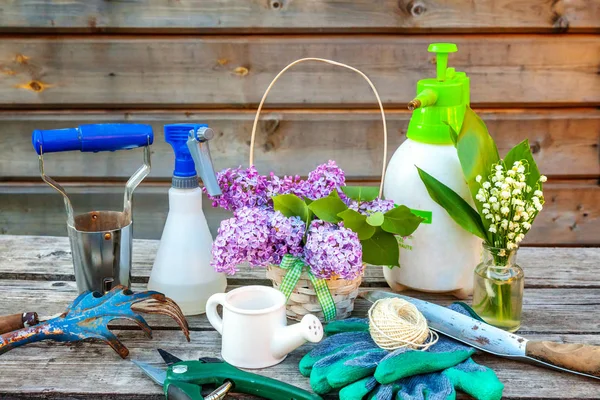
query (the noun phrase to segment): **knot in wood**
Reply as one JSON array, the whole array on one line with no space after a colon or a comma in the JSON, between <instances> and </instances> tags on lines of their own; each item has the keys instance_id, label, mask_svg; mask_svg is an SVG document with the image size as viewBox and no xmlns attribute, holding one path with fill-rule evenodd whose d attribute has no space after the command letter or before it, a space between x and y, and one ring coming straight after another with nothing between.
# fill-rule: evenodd
<instances>
[{"instance_id":1,"label":"knot in wood","mask_svg":"<svg viewBox=\"0 0 600 400\"><path fill-rule=\"evenodd\" d=\"M281 9L283 5L283 0L271 0L270 3L270 7L273 9Z\"/></svg>"},{"instance_id":2,"label":"knot in wood","mask_svg":"<svg viewBox=\"0 0 600 400\"><path fill-rule=\"evenodd\" d=\"M424 3L420 1L412 1L407 4L407 10L411 15L416 17L422 15L425 11L426 13L427 9Z\"/></svg>"},{"instance_id":3,"label":"knot in wood","mask_svg":"<svg viewBox=\"0 0 600 400\"><path fill-rule=\"evenodd\" d=\"M561 15L555 15L553 19L553 24L554 32L557 33L563 33L568 31L569 27L569 22L568 20L565 16Z\"/></svg>"},{"instance_id":4,"label":"knot in wood","mask_svg":"<svg viewBox=\"0 0 600 400\"><path fill-rule=\"evenodd\" d=\"M248 67L240 66L234 69L234 73L240 76L244 76L248 75L249 71Z\"/></svg>"},{"instance_id":5,"label":"knot in wood","mask_svg":"<svg viewBox=\"0 0 600 400\"><path fill-rule=\"evenodd\" d=\"M530 149L533 154L539 153L541 149L541 146L539 142L537 141L534 142L530 144Z\"/></svg>"}]
</instances>

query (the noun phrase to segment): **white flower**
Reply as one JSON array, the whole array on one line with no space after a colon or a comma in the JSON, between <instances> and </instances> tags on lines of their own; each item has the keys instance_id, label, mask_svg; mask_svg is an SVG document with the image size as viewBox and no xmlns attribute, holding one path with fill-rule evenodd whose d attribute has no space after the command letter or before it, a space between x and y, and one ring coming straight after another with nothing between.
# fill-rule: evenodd
<instances>
[{"instance_id":1,"label":"white flower","mask_svg":"<svg viewBox=\"0 0 600 400\"><path fill-rule=\"evenodd\" d=\"M535 207L538 212L541 211L542 211L543 208L541 204L539 204L539 203L535 205Z\"/></svg>"},{"instance_id":2,"label":"white flower","mask_svg":"<svg viewBox=\"0 0 600 400\"><path fill-rule=\"evenodd\" d=\"M518 167L517 172L520 173L524 173L525 171L525 167L521 165L521 166Z\"/></svg>"},{"instance_id":3,"label":"white flower","mask_svg":"<svg viewBox=\"0 0 600 400\"><path fill-rule=\"evenodd\" d=\"M529 186L526 187L526 192L529 193L532 191L532 188Z\"/></svg>"},{"instance_id":4,"label":"white flower","mask_svg":"<svg viewBox=\"0 0 600 400\"><path fill-rule=\"evenodd\" d=\"M522 214L521 215L524 220L528 220L529 216L527 212L522 212Z\"/></svg>"},{"instance_id":5,"label":"white flower","mask_svg":"<svg viewBox=\"0 0 600 400\"><path fill-rule=\"evenodd\" d=\"M522 193L521 190L522 189L517 189L519 188L515 189L512 192L513 195L518 195Z\"/></svg>"},{"instance_id":6,"label":"white flower","mask_svg":"<svg viewBox=\"0 0 600 400\"><path fill-rule=\"evenodd\" d=\"M495 233L497 232L496 226L495 224L491 224L488 230L490 231L488 232Z\"/></svg>"},{"instance_id":7,"label":"white flower","mask_svg":"<svg viewBox=\"0 0 600 400\"><path fill-rule=\"evenodd\" d=\"M519 221L520 219L520 215L518 214L513 217L513 221Z\"/></svg>"},{"instance_id":8,"label":"white flower","mask_svg":"<svg viewBox=\"0 0 600 400\"><path fill-rule=\"evenodd\" d=\"M498 203L494 203L492 204L492 208L494 211L498 211L500 208L500 204Z\"/></svg>"},{"instance_id":9,"label":"white flower","mask_svg":"<svg viewBox=\"0 0 600 400\"><path fill-rule=\"evenodd\" d=\"M516 171L512 169L510 170L508 170L507 173L508 176L512 177L516 175Z\"/></svg>"},{"instance_id":10,"label":"white flower","mask_svg":"<svg viewBox=\"0 0 600 400\"><path fill-rule=\"evenodd\" d=\"M489 199L489 202L492 203L492 204L497 202L498 201L496 197L495 196L491 196Z\"/></svg>"},{"instance_id":11,"label":"white flower","mask_svg":"<svg viewBox=\"0 0 600 400\"><path fill-rule=\"evenodd\" d=\"M490 210L489 212L489 209L485 208L483 208L481 212L485 215L485 214L489 214Z\"/></svg>"},{"instance_id":12,"label":"white flower","mask_svg":"<svg viewBox=\"0 0 600 400\"><path fill-rule=\"evenodd\" d=\"M481 182L482 178L482 177L481 175L477 175L475 179L477 183Z\"/></svg>"},{"instance_id":13,"label":"white flower","mask_svg":"<svg viewBox=\"0 0 600 400\"><path fill-rule=\"evenodd\" d=\"M537 190L535 191L534 192L534 196L541 197L543 196L543 192L541 190Z\"/></svg>"},{"instance_id":14,"label":"white flower","mask_svg":"<svg viewBox=\"0 0 600 400\"><path fill-rule=\"evenodd\" d=\"M515 238L515 233L511 232L507 234L507 237L512 240L513 239Z\"/></svg>"},{"instance_id":15,"label":"white flower","mask_svg":"<svg viewBox=\"0 0 600 400\"><path fill-rule=\"evenodd\" d=\"M517 167L523 163L520 161L515 161L513 164L513 166L517 166Z\"/></svg>"},{"instance_id":16,"label":"white flower","mask_svg":"<svg viewBox=\"0 0 600 400\"><path fill-rule=\"evenodd\" d=\"M528 222L523 222L522 227L527 230L529 230L531 228L531 224Z\"/></svg>"},{"instance_id":17,"label":"white flower","mask_svg":"<svg viewBox=\"0 0 600 400\"><path fill-rule=\"evenodd\" d=\"M506 246L508 250L516 249L518 246L515 244L511 242L507 242L507 245Z\"/></svg>"},{"instance_id":18,"label":"white flower","mask_svg":"<svg viewBox=\"0 0 600 400\"><path fill-rule=\"evenodd\" d=\"M500 210L503 215L508 215L510 211L511 210L507 207L502 207Z\"/></svg>"},{"instance_id":19,"label":"white flower","mask_svg":"<svg viewBox=\"0 0 600 400\"><path fill-rule=\"evenodd\" d=\"M535 197L531 197L533 198L531 199L534 204L536 204L540 203L540 201L538 197L534 196Z\"/></svg>"},{"instance_id":20,"label":"white flower","mask_svg":"<svg viewBox=\"0 0 600 400\"><path fill-rule=\"evenodd\" d=\"M503 170L503 166L500 164L495 166L496 171L501 171Z\"/></svg>"},{"instance_id":21,"label":"white flower","mask_svg":"<svg viewBox=\"0 0 600 400\"><path fill-rule=\"evenodd\" d=\"M500 215L495 214L497 215L495 215L495 219L498 223L501 219Z\"/></svg>"},{"instance_id":22,"label":"white flower","mask_svg":"<svg viewBox=\"0 0 600 400\"><path fill-rule=\"evenodd\" d=\"M489 189L491 186L490 182L487 181L482 184L482 185L484 189Z\"/></svg>"},{"instance_id":23,"label":"white flower","mask_svg":"<svg viewBox=\"0 0 600 400\"><path fill-rule=\"evenodd\" d=\"M489 209L490 208L490 204L489 203L485 203L481 206L485 209Z\"/></svg>"},{"instance_id":24,"label":"white flower","mask_svg":"<svg viewBox=\"0 0 600 400\"><path fill-rule=\"evenodd\" d=\"M547 177L545 175L541 175L539 179L541 183L542 182L543 183L547 181Z\"/></svg>"},{"instance_id":25,"label":"white flower","mask_svg":"<svg viewBox=\"0 0 600 400\"><path fill-rule=\"evenodd\" d=\"M501 197L505 198L503 199L507 199L511 196L510 192L505 190L501 192Z\"/></svg>"},{"instance_id":26,"label":"white flower","mask_svg":"<svg viewBox=\"0 0 600 400\"><path fill-rule=\"evenodd\" d=\"M489 213L491 214L486 214L484 218L488 219L493 220L494 218L493 214Z\"/></svg>"},{"instance_id":27,"label":"white flower","mask_svg":"<svg viewBox=\"0 0 600 400\"><path fill-rule=\"evenodd\" d=\"M502 220L502 221L500 225L502 229L506 230L508 226L509 222L507 219L506 219Z\"/></svg>"},{"instance_id":28,"label":"white flower","mask_svg":"<svg viewBox=\"0 0 600 400\"><path fill-rule=\"evenodd\" d=\"M515 182L515 180L509 176L510 177L506 177L505 181L507 184L511 184Z\"/></svg>"}]
</instances>

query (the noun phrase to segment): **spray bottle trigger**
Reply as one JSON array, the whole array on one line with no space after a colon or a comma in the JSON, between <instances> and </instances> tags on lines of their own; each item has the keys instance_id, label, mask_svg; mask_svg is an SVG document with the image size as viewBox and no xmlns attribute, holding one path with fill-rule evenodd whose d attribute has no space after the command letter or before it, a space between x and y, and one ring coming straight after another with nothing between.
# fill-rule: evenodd
<instances>
[{"instance_id":1,"label":"spray bottle trigger","mask_svg":"<svg viewBox=\"0 0 600 400\"><path fill-rule=\"evenodd\" d=\"M221 194L221 191L217 181L210 153L208 141L214 137L214 131L207 127L202 127L198 129L190 131L186 144L194 162L198 175L203 182L209 195L213 196L217 196Z\"/></svg>"}]
</instances>

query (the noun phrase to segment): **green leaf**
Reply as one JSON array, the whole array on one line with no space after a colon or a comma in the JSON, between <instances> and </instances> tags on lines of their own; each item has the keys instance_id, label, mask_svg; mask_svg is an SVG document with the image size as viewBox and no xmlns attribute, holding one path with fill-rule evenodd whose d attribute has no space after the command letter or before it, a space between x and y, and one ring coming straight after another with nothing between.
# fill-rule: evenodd
<instances>
[{"instance_id":1,"label":"green leaf","mask_svg":"<svg viewBox=\"0 0 600 400\"><path fill-rule=\"evenodd\" d=\"M526 181L527 185L531 186L535 190L536 186L539 181L541 174L534 159L533 158L528 140L526 139L511 149L504 158L504 164L506 169L510 169L516 161L526 160L528 167L526 165L526 170L528 173ZM533 195L533 191L527 195L530 199Z\"/></svg>"},{"instance_id":2,"label":"green leaf","mask_svg":"<svg viewBox=\"0 0 600 400\"><path fill-rule=\"evenodd\" d=\"M341 188L344 193L349 197L354 200L359 202L370 201L374 200L379 197L379 187L371 186L342 186Z\"/></svg>"},{"instance_id":3,"label":"green leaf","mask_svg":"<svg viewBox=\"0 0 600 400\"><path fill-rule=\"evenodd\" d=\"M293 217L295 216L300 217L306 224L309 221L311 214L309 209L305 202L297 196L293 194L284 194L282 195L273 196L273 202L275 210L281 212L284 216L289 217Z\"/></svg>"},{"instance_id":4,"label":"green leaf","mask_svg":"<svg viewBox=\"0 0 600 400\"><path fill-rule=\"evenodd\" d=\"M314 201L309 204L308 207L318 218L324 221L335 223L342 221L342 218L337 215L348 208L345 203L340 198L338 193L334 190L328 197L321 198Z\"/></svg>"},{"instance_id":5,"label":"green leaf","mask_svg":"<svg viewBox=\"0 0 600 400\"><path fill-rule=\"evenodd\" d=\"M350 209L345 210L337 215L344 221L344 227L350 229L356 233L361 241L368 239L374 235L376 228L368 224L366 216L354 210Z\"/></svg>"},{"instance_id":6,"label":"green leaf","mask_svg":"<svg viewBox=\"0 0 600 400\"><path fill-rule=\"evenodd\" d=\"M430 196L433 200L446 210L452 219L461 227L471 233L487 241L488 239L486 229L483 224L479 214L461 197L455 192L432 176L417 167L421 179L425 185Z\"/></svg>"},{"instance_id":7,"label":"green leaf","mask_svg":"<svg viewBox=\"0 0 600 400\"><path fill-rule=\"evenodd\" d=\"M467 183L473 199L480 214L482 209L482 204L474 199L481 185L476 182L476 178L479 174L485 181L490 174L492 165L499 161L499 155L494 140L489 134L484 122L468 107L467 107L460 133L459 133L456 146L464 177ZM487 219L483 222L487 227Z\"/></svg>"},{"instance_id":8,"label":"green leaf","mask_svg":"<svg viewBox=\"0 0 600 400\"><path fill-rule=\"evenodd\" d=\"M368 224L374 227L376 227L381 226L384 222L384 214L381 212L375 212L368 216L366 220Z\"/></svg>"},{"instance_id":9,"label":"green leaf","mask_svg":"<svg viewBox=\"0 0 600 400\"><path fill-rule=\"evenodd\" d=\"M399 235L404 237L408 236L414 232L423 220L424 219L412 213L410 209L404 205L400 205L389 211L384 214L384 221L381 226L383 230L390 233Z\"/></svg>"},{"instance_id":10,"label":"green leaf","mask_svg":"<svg viewBox=\"0 0 600 400\"><path fill-rule=\"evenodd\" d=\"M458 140L458 133L454 130L452 126L448 125L449 127L449 129L450 137L455 147L457 146Z\"/></svg>"},{"instance_id":11,"label":"green leaf","mask_svg":"<svg viewBox=\"0 0 600 400\"><path fill-rule=\"evenodd\" d=\"M399 245L396 237L392 234L384 231L380 228L377 228L374 234L368 239L361 241L363 253L363 262L374 265L387 266L399 266Z\"/></svg>"}]
</instances>

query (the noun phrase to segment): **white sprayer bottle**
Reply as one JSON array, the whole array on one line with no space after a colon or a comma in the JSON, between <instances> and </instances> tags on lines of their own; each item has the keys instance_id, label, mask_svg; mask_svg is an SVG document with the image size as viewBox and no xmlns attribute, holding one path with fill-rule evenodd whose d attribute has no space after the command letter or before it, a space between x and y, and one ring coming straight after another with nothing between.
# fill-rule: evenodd
<instances>
[{"instance_id":1,"label":"white sprayer bottle","mask_svg":"<svg viewBox=\"0 0 600 400\"><path fill-rule=\"evenodd\" d=\"M399 147L388 164L384 187L385 198L394 200L398 204L406 204L416 214L426 219L406 242L412 249L400 248L400 268L384 268L384 276L391 288L397 291L409 288L427 292L450 292L460 299L472 294L474 269L480 260L481 240L459 226L442 207L432 200L420 178L416 167L420 168L452 189L473 206L471 195L463 174L457 152L450 135L450 126L456 132L460 132L466 110L469 105L469 79L464 72L457 72L452 68L447 68L448 53L457 52L455 44L439 43L430 45L428 51L437 53L437 78L419 80L417 87L417 97L407 105L413 112L408 128L406 141Z\"/></svg>"},{"instance_id":2,"label":"white sprayer bottle","mask_svg":"<svg viewBox=\"0 0 600 400\"><path fill-rule=\"evenodd\" d=\"M209 194L218 196L221 192L216 178L207 142L214 136L214 132L207 125L197 124L171 124L164 127L165 141L171 145L175 153L175 166L172 181L172 186L169 190L169 211L148 285L148 289L161 292L175 301L180 307L185 315L194 315L204 313L207 300L212 294L224 292L227 285L226 276L216 272L210 264L212 253L212 237L202 207L202 191L198 184L197 170Z\"/></svg>"}]
</instances>

